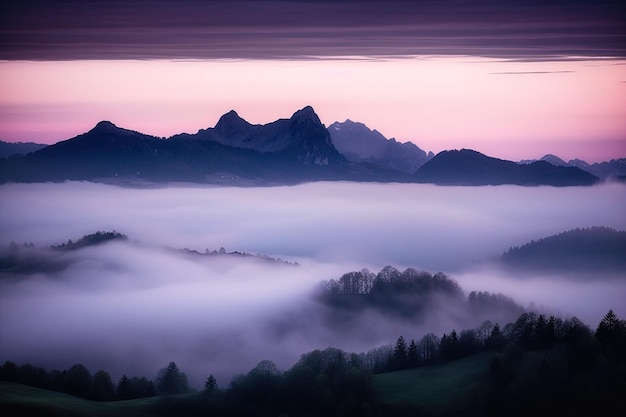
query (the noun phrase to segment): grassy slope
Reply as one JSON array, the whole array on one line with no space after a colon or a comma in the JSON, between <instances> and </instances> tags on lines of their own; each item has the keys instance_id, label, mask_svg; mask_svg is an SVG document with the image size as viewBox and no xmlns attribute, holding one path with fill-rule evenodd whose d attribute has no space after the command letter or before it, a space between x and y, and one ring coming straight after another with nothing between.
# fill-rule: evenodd
<instances>
[{"instance_id":1,"label":"grassy slope","mask_svg":"<svg viewBox=\"0 0 626 417\"><path fill-rule=\"evenodd\" d=\"M485 352L455 361L439 365L381 374L374 376L374 386L384 402L395 404L405 404L418 407L430 412L444 412L462 404L466 404L478 379L488 371L491 359L496 355L492 352Z\"/></svg>"},{"instance_id":2,"label":"grassy slope","mask_svg":"<svg viewBox=\"0 0 626 417\"><path fill-rule=\"evenodd\" d=\"M93 416L98 417L117 416L142 417L155 416L152 412L153 407L158 404L159 398L155 397L124 401L108 402L97 402L85 400L77 397L61 393L8 382L0 381L0 414L5 417L30 415L45 416Z\"/></svg>"}]
</instances>

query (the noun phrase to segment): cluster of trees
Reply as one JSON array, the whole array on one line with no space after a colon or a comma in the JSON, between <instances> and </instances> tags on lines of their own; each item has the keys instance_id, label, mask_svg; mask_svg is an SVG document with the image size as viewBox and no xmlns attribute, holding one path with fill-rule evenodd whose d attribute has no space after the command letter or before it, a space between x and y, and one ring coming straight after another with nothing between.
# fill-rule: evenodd
<instances>
[{"instance_id":1,"label":"cluster of trees","mask_svg":"<svg viewBox=\"0 0 626 417\"><path fill-rule=\"evenodd\" d=\"M199 251L186 248L181 249L178 251L186 254L208 256L228 256L232 257L255 258L269 263L282 264L293 266L299 266L298 262L287 261L277 257L272 257L267 255L261 254L254 254L247 252L235 251L227 252L224 247L220 247L219 250L209 250L207 247L203 253Z\"/></svg>"},{"instance_id":2,"label":"cluster of trees","mask_svg":"<svg viewBox=\"0 0 626 417\"><path fill-rule=\"evenodd\" d=\"M60 250L74 250L79 249L83 247L91 246L107 242L113 240L126 240L128 239L126 235L113 231L109 232L105 231L97 231L95 233L83 236L75 242L70 239L65 243L58 245L52 245L50 248Z\"/></svg>"},{"instance_id":3,"label":"cluster of trees","mask_svg":"<svg viewBox=\"0 0 626 417\"><path fill-rule=\"evenodd\" d=\"M272 361L263 360L247 373L235 376L227 389L211 388L211 377L207 380L203 394L192 399L172 398L162 407L161 412L166 415L201 414L221 416L243 415L248 416L315 416L384 415L385 406L378 400L373 384L372 374L364 366L358 355L345 352L335 348L328 348L321 350L315 350L302 355L297 363L286 371L280 371Z\"/></svg>"},{"instance_id":4,"label":"cluster of trees","mask_svg":"<svg viewBox=\"0 0 626 417\"><path fill-rule=\"evenodd\" d=\"M366 269L346 273L337 280L332 279L323 283L324 293L328 295L349 294L368 295L375 296L390 293L424 293L437 291L454 295L463 295L462 290L456 282L442 273L432 274L422 271L418 271L413 268L408 268L402 272L392 266L385 266L377 275Z\"/></svg>"},{"instance_id":5,"label":"cluster of trees","mask_svg":"<svg viewBox=\"0 0 626 417\"><path fill-rule=\"evenodd\" d=\"M577 320L562 321L558 320L542 320L540 316L524 316L516 321L514 331L510 335L511 340L506 343L500 354L493 358L489 366L488 375L476 395L482 401L477 405L495 415L620 415L626 408L626 321L617 319L613 311L608 311L594 332Z\"/></svg>"},{"instance_id":6,"label":"cluster of trees","mask_svg":"<svg viewBox=\"0 0 626 417\"><path fill-rule=\"evenodd\" d=\"M463 309L474 317L485 318L496 315L508 320L522 313L525 310L510 298L500 294L491 294L486 291L472 291L467 298L456 281L441 273L432 274L411 268L401 271L392 266L385 266L377 275L367 269L345 273L340 278L322 282L319 299L328 306L356 311L373 308L389 313L414 319L427 314L433 303L441 303L445 299L459 309Z\"/></svg>"}]
</instances>

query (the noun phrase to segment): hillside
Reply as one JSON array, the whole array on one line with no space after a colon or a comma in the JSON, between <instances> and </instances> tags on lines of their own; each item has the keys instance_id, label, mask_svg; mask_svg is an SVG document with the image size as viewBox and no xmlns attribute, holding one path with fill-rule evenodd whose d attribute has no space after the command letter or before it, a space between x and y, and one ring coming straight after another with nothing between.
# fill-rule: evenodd
<instances>
[{"instance_id":1,"label":"hillside","mask_svg":"<svg viewBox=\"0 0 626 417\"><path fill-rule=\"evenodd\" d=\"M75 396L53 391L33 387L11 382L0 381L0 409L4 417L19 417L27 415L35 416L59 416L90 417L94 416L105 417L114 416L145 417L158 415L155 410L161 399L156 397L122 401L104 402L89 401Z\"/></svg>"},{"instance_id":2,"label":"hillside","mask_svg":"<svg viewBox=\"0 0 626 417\"><path fill-rule=\"evenodd\" d=\"M484 352L468 357L446 363L374 375L374 386L383 401L390 404L403 405L409 405L430 414L438 414L453 411L455 407L465 408L471 398L473 385L486 376L491 360L496 356L495 352Z\"/></svg>"},{"instance_id":3,"label":"hillside","mask_svg":"<svg viewBox=\"0 0 626 417\"><path fill-rule=\"evenodd\" d=\"M626 231L618 231L604 227L587 228L570 230L559 234L535 240L519 246L513 247L501 255L501 261L506 267L521 271L570 272L595 273L619 273L624 274L626 270Z\"/></svg>"}]
</instances>

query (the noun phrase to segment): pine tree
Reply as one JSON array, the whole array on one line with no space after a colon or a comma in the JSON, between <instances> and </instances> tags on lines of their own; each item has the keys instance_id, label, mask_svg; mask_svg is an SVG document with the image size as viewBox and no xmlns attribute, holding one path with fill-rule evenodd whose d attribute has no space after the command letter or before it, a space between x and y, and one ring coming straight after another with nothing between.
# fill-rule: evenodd
<instances>
[{"instance_id":1,"label":"pine tree","mask_svg":"<svg viewBox=\"0 0 626 417\"><path fill-rule=\"evenodd\" d=\"M393 359L394 365L393 363L395 369L403 369L406 365L408 351L407 353L407 347L405 339L401 335L397 340L396 345L394 349Z\"/></svg>"},{"instance_id":2,"label":"pine tree","mask_svg":"<svg viewBox=\"0 0 626 417\"><path fill-rule=\"evenodd\" d=\"M620 330L620 322L615 314L611 308L600 322L596 331L595 335L598 340L603 343L608 344L615 342L619 336Z\"/></svg>"},{"instance_id":3,"label":"pine tree","mask_svg":"<svg viewBox=\"0 0 626 417\"><path fill-rule=\"evenodd\" d=\"M158 395L169 395L185 393L189 391L188 382L186 374L180 371L175 362L170 362L167 367L163 368L158 372L155 387Z\"/></svg>"},{"instance_id":4,"label":"pine tree","mask_svg":"<svg viewBox=\"0 0 626 417\"><path fill-rule=\"evenodd\" d=\"M118 384L116 392L116 398L119 400L127 400L133 398L133 392L130 381L126 375L124 374L121 378Z\"/></svg>"},{"instance_id":5,"label":"pine tree","mask_svg":"<svg viewBox=\"0 0 626 417\"><path fill-rule=\"evenodd\" d=\"M417 365L418 361L418 349L416 341L412 338L411 340L408 347L407 360L407 364L409 367L413 367Z\"/></svg>"},{"instance_id":6,"label":"pine tree","mask_svg":"<svg viewBox=\"0 0 626 417\"><path fill-rule=\"evenodd\" d=\"M216 380L212 373L207 379L204 386L204 391L205 393L209 393L214 391L218 389L218 385Z\"/></svg>"}]
</instances>

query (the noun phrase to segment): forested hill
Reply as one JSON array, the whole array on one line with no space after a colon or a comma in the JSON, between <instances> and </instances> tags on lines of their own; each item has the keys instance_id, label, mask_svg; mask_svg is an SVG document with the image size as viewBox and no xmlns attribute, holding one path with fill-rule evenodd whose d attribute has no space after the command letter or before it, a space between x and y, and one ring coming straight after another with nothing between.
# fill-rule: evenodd
<instances>
[{"instance_id":1,"label":"forested hill","mask_svg":"<svg viewBox=\"0 0 626 417\"><path fill-rule=\"evenodd\" d=\"M512 299L502 294L471 290L468 297L455 280L440 272L433 274L411 268L401 271L392 266L386 266L376 274L366 269L345 273L338 280L332 279L322 283L322 290L317 299L329 308L331 315L338 315L346 319L345 313L349 311L357 315L366 311L375 311L399 319L407 319L415 323L425 322L429 316L441 310L443 306L453 306L459 314L470 321L479 322L488 318L507 322L525 310Z\"/></svg>"},{"instance_id":2,"label":"forested hill","mask_svg":"<svg viewBox=\"0 0 626 417\"><path fill-rule=\"evenodd\" d=\"M527 243L521 246L512 247L501 256L502 263L508 267L519 270L555 272L605 272L626 273L626 231L618 231L605 227L592 227L590 228L579 228Z\"/></svg>"}]
</instances>

